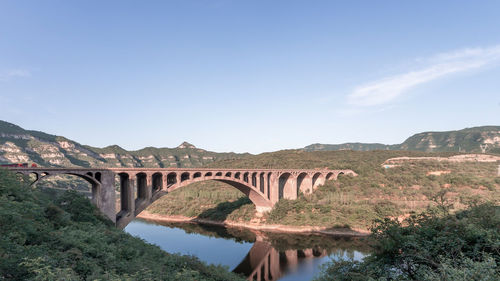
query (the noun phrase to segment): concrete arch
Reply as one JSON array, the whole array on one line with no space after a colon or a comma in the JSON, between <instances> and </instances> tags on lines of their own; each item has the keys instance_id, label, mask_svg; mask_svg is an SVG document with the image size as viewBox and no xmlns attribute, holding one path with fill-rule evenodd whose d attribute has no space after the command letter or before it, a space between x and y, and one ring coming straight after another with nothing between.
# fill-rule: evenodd
<instances>
[{"instance_id":1,"label":"concrete arch","mask_svg":"<svg viewBox=\"0 0 500 281\"><path fill-rule=\"evenodd\" d=\"M119 173L120 179L121 189L121 202L122 200L120 211L116 217L117 226L124 227L131 221L141 212L150 205L157 200L170 192L196 182L211 180L222 182L227 184L237 189L247 196L256 207L257 211L262 212L271 210L273 204L261 193L249 184L240 180L232 178L221 178L217 176L207 177L198 177L182 181L177 184L171 185L165 190L158 192L147 200L143 201L130 200L132 192L133 185L130 181L128 173Z\"/></svg>"},{"instance_id":2,"label":"concrete arch","mask_svg":"<svg viewBox=\"0 0 500 281\"><path fill-rule=\"evenodd\" d=\"M252 186L257 187L258 187L257 184L257 174L258 174L257 172L253 172L251 175L251 182L250 182Z\"/></svg>"},{"instance_id":3,"label":"concrete arch","mask_svg":"<svg viewBox=\"0 0 500 281\"><path fill-rule=\"evenodd\" d=\"M33 186L40 181L47 178L51 176L62 175L66 175L75 176L83 179L88 182L91 186L92 198L92 203L99 207L100 206L100 202L98 194L100 193L101 187L100 182L98 181L93 177L88 174L90 173L84 173L60 172L50 172L52 173L44 172L40 173L32 172L31 173L27 173L27 175L32 174L36 177L34 181L29 184Z\"/></svg>"},{"instance_id":4,"label":"concrete arch","mask_svg":"<svg viewBox=\"0 0 500 281\"><path fill-rule=\"evenodd\" d=\"M157 172L152 175L152 192L158 192L158 191L163 189L163 177L162 173L158 172Z\"/></svg>"},{"instance_id":5,"label":"concrete arch","mask_svg":"<svg viewBox=\"0 0 500 281\"><path fill-rule=\"evenodd\" d=\"M267 187L265 187L266 198L269 199L271 199L271 184L272 172L268 172L266 176L266 181Z\"/></svg>"},{"instance_id":6,"label":"concrete arch","mask_svg":"<svg viewBox=\"0 0 500 281\"><path fill-rule=\"evenodd\" d=\"M243 175L243 181L249 183L249 172L245 172Z\"/></svg>"},{"instance_id":7,"label":"concrete arch","mask_svg":"<svg viewBox=\"0 0 500 281\"><path fill-rule=\"evenodd\" d=\"M140 202L141 201L146 200L148 196L148 193L147 174L142 172L136 174L136 178L137 186L135 197L135 205L138 206Z\"/></svg>"},{"instance_id":8,"label":"concrete arch","mask_svg":"<svg viewBox=\"0 0 500 281\"><path fill-rule=\"evenodd\" d=\"M224 178L222 179L216 176L214 177L196 178L186 181L180 183L173 186L169 187L167 191L170 192L193 183L202 181L211 180L222 182L227 184L236 188L246 195L253 202L256 207L258 211L269 211L272 207L272 203L259 191L248 183L238 179L230 178Z\"/></svg>"},{"instance_id":9,"label":"concrete arch","mask_svg":"<svg viewBox=\"0 0 500 281\"><path fill-rule=\"evenodd\" d=\"M102 174L101 172L97 172L94 174L94 178L100 183L102 180Z\"/></svg>"},{"instance_id":10,"label":"concrete arch","mask_svg":"<svg viewBox=\"0 0 500 281\"><path fill-rule=\"evenodd\" d=\"M286 172L280 175L278 181L278 199L283 199L281 198L293 200L297 198L297 196L296 185L294 184L296 181L293 177L291 173Z\"/></svg>"},{"instance_id":11,"label":"concrete arch","mask_svg":"<svg viewBox=\"0 0 500 281\"><path fill-rule=\"evenodd\" d=\"M241 175L241 172L237 172L234 174L234 178L239 179L240 179Z\"/></svg>"},{"instance_id":12,"label":"concrete arch","mask_svg":"<svg viewBox=\"0 0 500 281\"><path fill-rule=\"evenodd\" d=\"M168 187L173 185L177 183L177 173L173 172L171 172L167 174L167 184L166 188L168 188Z\"/></svg>"},{"instance_id":13,"label":"concrete arch","mask_svg":"<svg viewBox=\"0 0 500 281\"><path fill-rule=\"evenodd\" d=\"M118 214L117 215L117 220L124 214L134 211L135 205L132 205L133 199L133 192L129 189L133 188L130 183L131 179L130 180L130 175L127 173L120 173L118 174L120 185L120 210Z\"/></svg>"},{"instance_id":14,"label":"concrete arch","mask_svg":"<svg viewBox=\"0 0 500 281\"><path fill-rule=\"evenodd\" d=\"M225 175L225 177L231 177L232 173L231 172L227 172Z\"/></svg>"},{"instance_id":15,"label":"concrete arch","mask_svg":"<svg viewBox=\"0 0 500 281\"><path fill-rule=\"evenodd\" d=\"M181 174L181 178L180 181L182 182L190 179L190 174L189 172L185 172Z\"/></svg>"},{"instance_id":16,"label":"concrete arch","mask_svg":"<svg viewBox=\"0 0 500 281\"><path fill-rule=\"evenodd\" d=\"M265 172L261 172L259 175L259 185L258 187L261 193L265 194Z\"/></svg>"},{"instance_id":17,"label":"concrete arch","mask_svg":"<svg viewBox=\"0 0 500 281\"><path fill-rule=\"evenodd\" d=\"M312 193L313 188L312 179L309 175L308 173L304 172L302 173L300 173L297 177L297 190L298 192L302 192L304 194L308 194Z\"/></svg>"},{"instance_id":18,"label":"concrete arch","mask_svg":"<svg viewBox=\"0 0 500 281\"><path fill-rule=\"evenodd\" d=\"M216 176L222 176L222 172L218 172L217 171Z\"/></svg>"},{"instance_id":19,"label":"concrete arch","mask_svg":"<svg viewBox=\"0 0 500 281\"><path fill-rule=\"evenodd\" d=\"M325 182L325 175L324 175L320 172L316 173L315 173L312 178L312 185L313 189L316 189L319 185L323 185Z\"/></svg>"}]
</instances>

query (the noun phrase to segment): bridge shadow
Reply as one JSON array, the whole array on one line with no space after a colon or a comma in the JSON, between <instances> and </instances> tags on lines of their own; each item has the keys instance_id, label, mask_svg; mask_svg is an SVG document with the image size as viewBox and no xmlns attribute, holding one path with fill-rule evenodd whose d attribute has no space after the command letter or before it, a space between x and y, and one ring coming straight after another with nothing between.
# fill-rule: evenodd
<instances>
[{"instance_id":1,"label":"bridge shadow","mask_svg":"<svg viewBox=\"0 0 500 281\"><path fill-rule=\"evenodd\" d=\"M249 205L253 204L248 197L242 197L237 200L230 202L225 202L219 203L216 207L208 209L199 214L197 218L205 219L209 219L213 220L222 221L226 220L229 215L234 211L245 205Z\"/></svg>"}]
</instances>

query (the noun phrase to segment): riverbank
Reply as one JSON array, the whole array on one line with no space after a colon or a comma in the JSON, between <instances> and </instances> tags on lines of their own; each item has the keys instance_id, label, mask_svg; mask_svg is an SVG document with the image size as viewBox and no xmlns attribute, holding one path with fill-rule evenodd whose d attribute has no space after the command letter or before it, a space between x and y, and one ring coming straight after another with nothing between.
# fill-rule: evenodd
<instances>
[{"instance_id":1,"label":"riverbank","mask_svg":"<svg viewBox=\"0 0 500 281\"><path fill-rule=\"evenodd\" d=\"M248 222L242 223L244 222L224 221L218 221L193 217L189 217L177 215L171 216L151 213L146 210L137 215L137 217L145 220L157 222L170 222L193 223L229 227L248 228L246 229L282 233L288 233L303 234L314 233L333 236L346 236L359 237L366 236L371 233L367 230L359 229L337 228L329 228L314 226L294 226L274 224L260 224Z\"/></svg>"}]
</instances>

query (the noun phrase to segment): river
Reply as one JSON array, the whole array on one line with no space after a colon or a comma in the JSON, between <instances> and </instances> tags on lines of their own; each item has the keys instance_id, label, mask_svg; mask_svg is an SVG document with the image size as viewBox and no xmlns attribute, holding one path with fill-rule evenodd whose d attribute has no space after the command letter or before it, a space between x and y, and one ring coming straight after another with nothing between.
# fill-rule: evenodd
<instances>
[{"instance_id":1,"label":"river","mask_svg":"<svg viewBox=\"0 0 500 281\"><path fill-rule=\"evenodd\" d=\"M332 259L336 260L340 258L359 260L369 253L369 249L363 239L350 237L335 237L320 235L279 234L275 233L251 231L244 229L181 223L152 222L136 219L126 227L125 231L148 242L159 246L164 250L170 253L177 253L196 256L201 260L211 264L220 264L235 272L242 274L249 280L261 280L300 281L313 279L320 271L320 266Z\"/></svg>"}]
</instances>

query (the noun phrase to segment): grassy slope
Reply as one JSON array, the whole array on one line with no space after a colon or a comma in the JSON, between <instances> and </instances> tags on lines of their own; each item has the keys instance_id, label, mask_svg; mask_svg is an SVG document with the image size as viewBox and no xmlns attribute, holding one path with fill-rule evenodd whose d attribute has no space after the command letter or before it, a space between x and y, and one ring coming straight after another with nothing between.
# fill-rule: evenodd
<instances>
[{"instance_id":1,"label":"grassy slope","mask_svg":"<svg viewBox=\"0 0 500 281\"><path fill-rule=\"evenodd\" d=\"M398 216L407 214L413 211L422 211L430 205L443 204L451 204L453 209L461 209L470 204L482 201L500 202L500 179L496 176L498 164L492 163L455 163L431 161L410 163L386 170L380 166L388 158L403 156L449 156L455 154L447 153L403 152L399 151L371 151L367 152L349 151L335 151L309 152L290 150L263 154L234 161L219 161L209 165L213 167L255 168L319 168L326 167L338 169L352 169L358 173L359 177L340 177L338 181L331 181L320 187L311 195L303 196L294 201L282 200L275 207L273 211L258 220L263 223L275 223L291 225L315 225L327 227L346 226L367 229L373 220L387 216ZM222 183L211 182L194 184L175 191L154 203L148 210L159 214L195 216L219 220L248 221L252 219L255 210L251 202L238 191ZM438 176L426 175L428 171L450 170L450 174Z\"/></svg>"},{"instance_id":2,"label":"grassy slope","mask_svg":"<svg viewBox=\"0 0 500 281\"><path fill-rule=\"evenodd\" d=\"M241 280L221 267L208 266L193 257L168 254L156 246L151 245L116 228L107 220L100 216L87 199L73 192L65 193L53 201L47 194L31 189L18 180L12 173L0 168L0 280Z\"/></svg>"}]
</instances>

